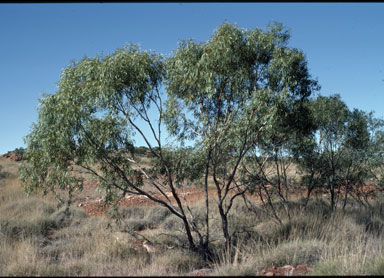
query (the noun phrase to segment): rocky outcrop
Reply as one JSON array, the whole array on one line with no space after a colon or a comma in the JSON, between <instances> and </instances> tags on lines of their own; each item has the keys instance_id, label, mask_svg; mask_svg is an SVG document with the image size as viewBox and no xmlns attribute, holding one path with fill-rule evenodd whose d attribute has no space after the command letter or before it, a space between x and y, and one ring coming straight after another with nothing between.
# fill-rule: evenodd
<instances>
[{"instance_id":1,"label":"rocky outcrop","mask_svg":"<svg viewBox=\"0 0 384 278\"><path fill-rule=\"evenodd\" d=\"M9 159L13 161L22 161L23 159L23 158L22 154L17 154L13 152L9 152L7 153L2 155L2 157Z\"/></svg>"},{"instance_id":2,"label":"rocky outcrop","mask_svg":"<svg viewBox=\"0 0 384 278\"><path fill-rule=\"evenodd\" d=\"M299 265L295 267L290 265L284 265L286 266L268 268L261 271L260 274L262 276L299 276L306 275L311 270L311 266L305 265Z\"/></svg>"}]
</instances>

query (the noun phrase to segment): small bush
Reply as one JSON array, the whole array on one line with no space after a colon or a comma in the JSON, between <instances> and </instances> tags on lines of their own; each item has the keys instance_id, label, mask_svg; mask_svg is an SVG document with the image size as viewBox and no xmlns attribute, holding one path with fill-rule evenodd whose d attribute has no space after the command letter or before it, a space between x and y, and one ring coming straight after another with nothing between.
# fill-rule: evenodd
<instances>
[{"instance_id":1,"label":"small bush","mask_svg":"<svg viewBox=\"0 0 384 278\"><path fill-rule=\"evenodd\" d=\"M284 222L280 225L272 221L263 222L256 227L256 231L259 232L259 236L261 241L271 244L278 244L296 238L304 238L308 237L315 238L320 238L321 234L321 230L318 226L316 229L316 219L309 217L301 217L299 218L295 218L290 221Z\"/></svg>"},{"instance_id":2,"label":"small bush","mask_svg":"<svg viewBox=\"0 0 384 278\"><path fill-rule=\"evenodd\" d=\"M169 231L174 230L178 230L182 229L182 224L180 220L177 216L173 215L172 215L168 217L167 217L162 224L161 227L165 230Z\"/></svg>"},{"instance_id":3,"label":"small bush","mask_svg":"<svg viewBox=\"0 0 384 278\"><path fill-rule=\"evenodd\" d=\"M152 223L147 219L131 219L125 222L128 229L135 231L142 231L154 227Z\"/></svg>"},{"instance_id":4,"label":"small bush","mask_svg":"<svg viewBox=\"0 0 384 278\"><path fill-rule=\"evenodd\" d=\"M146 154L147 150L148 152L149 150L150 149L144 146L139 146L141 147L135 147L134 150L136 154L142 155Z\"/></svg>"},{"instance_id":5,"label":"small bush","mask_svg":"<svg viewBox=\"0 0 384 278\"><path fill-rule=\"evenodd\" d=\"M341 262L340 261L332 260L328 260L326 261L322 261L315 265L313 270L312 270L310 274L312 275L319 276L341 276L346 275L345 273L340 267Z\"/></svg>"},{"instance_id":6,"label":"small bush","mask_svg":"<svg viewBox=\"0 0 384 278\"><path fill-rule=\"evenodd\" d=\"M148 209L147 213L146 211L147 217L149 222L151 222L153 226L156 226L161 224L171 213L167 208L161 207L153 207L149 209Z\"/></svg>"},{"instance_id":7,"label":"small bush","mask_svg":"<svg viewBox=\"0 0 384 278\"><path fill-rule=\"evenodd\" d=\"M49 231L55 228L55 225L53 221L47 217L43 216L43 217L38 218L30 220L30 221L18 219L0 219L0 232L6 237L12 240L17 240L28 237L30 238L35 237L44 237L48 235Z\"/></svg>"},{"instance_id":8,"label":"small bush","mask_svg":"<svg viewBox=\"0 0 384 278\"><path fill-rule=\"evenodd\" d=\"M0 186L4 184L2 182L1 180L7 178L9 175L9 173L2 170L4 168L0 165Z\"/></svg>"},{"instance_id":9,"label":"small bush","mask_svg":"<svg viewBox=\"0 0 384 278\"><path fill-rule=\"evenodd\" d=\"M11 217L24 218L29 219L35 216L47 216L51 214L56 210L54 207L39 199L34 197L30 197L32 198L27 198L22 200L18 200L11 203L7 205L2 208L3 215L6 215Z\"/></svg>"},{"instance_id":10,"label":"small bush","mask_svg":"<svg viewBox=\"0 0 384 278\"><path fill-rule=\"evenodd\" d=\"M172 213L166 208L157 206L153 207L132 206L130 207L125 207L118 209L120 210L119 214L123 217L123 222L129 230L139 231L151 228L154 228L162 224L167 217Z\"/></svg>"},{"instance_id":11,"label":"small bush","mask_svg":"<svg viewBox=\"0 0 384 278\"><path fill-rule=\"evenodd\" d=\"M262 259L264 267L278 266L291 265L295 266L301 264L307 264L311 265L317 262L321 257L322 253L326 250L327 246L325 243L317 240L301 240L297 240L288 242L277 246L269 251L263 255Z\"/></svg>"},{"instance_id":12,"label":"small bush","mask_svg":"<svg viewBox=\"0 0 384 278\"><path fill-rule=\"evenodd\" d=\"M125 207L121 208L121 215L126 219L143 219L145 215L145 211L143 207L137 206L132 206L128 207Z\"/></svg>"},{"instance_id":13,"label":"small bush","mask_svg":"<svg viewBox=\"0 0 384 278\"><path fill-rule=\"evenodd\" d=\"M111 243L108 248L107 251L107 256L111 257L113 259L118 259L123 260L131 258L139 253L131 246L132 245L126 243L118 242L114 241L116 242Z\"/></svg>"},{"instance_id":14,"label":"small bush","mask_svg":"<svg viewBox=\"0 0 384 278\"><path fill-rule=\"evenodd\" d=\"M205 264L201 257L195 253L183 250L176 250L172 249L166 251L161 254L155 254L152 259L152 263L160 266L164 269L166 273L172 273L181 274L192 271L192 270L202 268Z\"/></svg>"},{"instance_id":15,"label":"small bush","mask_svg":"<svg viewBox=\"0 0 384 278\"><path fill-rule=\"evenodd\" d=\"M61 209L53 213L50 217L50 218L55 224L56 228L61 228L66 227L72 224L73 223L80 223L83 219L87 217L87 214L82 210L75 208L69 208L68 212L65 208L61 208Z\"/></svg>"},{"instance_id":16,"label":"small bush","mask_svg":"<svg viewBox=\"0 0 384 278\"><path fill-rule=\"evenodd\" d=\"M23 155L25 151L26 150L22 147L18 148L16 148L11 152L13 152L17 155Z\"/></svg>"}]
</instances>

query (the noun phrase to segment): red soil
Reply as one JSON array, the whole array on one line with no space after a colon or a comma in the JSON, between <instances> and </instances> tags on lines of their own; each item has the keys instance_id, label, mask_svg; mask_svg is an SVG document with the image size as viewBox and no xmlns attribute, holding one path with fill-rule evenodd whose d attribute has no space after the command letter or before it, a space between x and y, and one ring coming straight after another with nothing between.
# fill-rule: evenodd
<instances>
[{"instance_id":1,"label":"red soil","mask_svg":"<svg viewBox=\"0 0 384 278\"><path fill-rule=\"evenodd\" d=\"M79 197L75 202L75 205L84 209L87 214L91 216L103 216L108 209L102 200L100 192L96 194L97 182L92 180L83 182L83 191L78 193ZM194 203L205 199L205 193L203 189L194 187L189 187L186 189L177 191L182 203L188 202L188 204ZM154 206L159 204L145 196L140 195L126 194L119 204L122 206ZM306 193L306 187L296 188L295 192L290 193L290 198L297 198L304 197ZM361 194L372 194L376 189L372 186L367 185L360 188ZM326 197L329 195L325 188L324 190L317 190L312 193L312 196L321 196ZM251 195L247 194L247 197L253 201L260 202L260 198L257 194ZM174 205L176 202L170 191L166 191L165 193ZM215 196L216 192L215 187L209 190L209 196ZM165 197L158 194L154 195L161 200L166 201ZM341 192L343 192L345 188L341 188Z\"/></svg>"}]
</instances>

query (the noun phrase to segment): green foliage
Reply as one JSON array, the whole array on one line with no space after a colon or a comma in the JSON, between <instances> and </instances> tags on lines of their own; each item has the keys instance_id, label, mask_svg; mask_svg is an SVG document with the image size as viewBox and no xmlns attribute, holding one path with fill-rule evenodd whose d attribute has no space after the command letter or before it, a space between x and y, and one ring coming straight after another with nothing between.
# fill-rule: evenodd
<instances>
[{"instance_id":1,"label":"green foliage","mask_svg":"<svg viewBox=\"0 0 384 278\"><path fill-rule=\"evenodd\" d=\"M19 148L15 148L12 152L16 154L17 155L23 155L25 151L25 148L21 147Z\"/></svg>"},{"instance_id":2,"label":"green foliage","mask_svg":"<svg viewBox=\"0 0 384 278\"><path fill-rule=\"evenodd\" d=\"M187 185L190 185L198 180L203 177L205 164L204 157L204 153L200 150L189 147L183 148L181 147L176 149L168 148L164 148L162 153L164 162L157 160L152 160L152 165L151 173L155 174L158 173L163 175L166 174L165 164L171 172L175 174L175 182L177 187L181 187L184 181L188 181Z\"/></svg>"},{"instance_id":3,"label":"green foliage","mask_svg":"<svg viewBox=\"0 0 384 278\"><path fill-rule=\"evenodd\" d=\"M190 40L182 42L177 50L167 62L168 94L166 119L170 133L177 135L181 138L196 138L196 134L207 140L210 136L214 142L222 144L227 141L236 146L236 137L241 140L245 135L246 130L250 130L249 136L264 125L268 127L276 114L283 115L282 109L287 109L296 97L302 98L310 95L311 91L316 89L317 83L310 79L303 53L296 49L291 49L287 47L289 35L280 24L270 26L270 30L265 32L259 29L245 30L230 24L220 25L210 40L204 43L196 43ZM192 111L193 118L187 117L183 111ZM220 140L218 133L222 133Z\"/></svg>"},{"instance_id":4,"label":"green foliage","mask_svg":"<svg viewBox=\"0 0 384 278\"><path fill-rule=\"evenodd\" d=\"M359 195L359 188L365 185L369 180L372 185L379 185L379 176L377 171L382 163L382 135L383 121L373 117L373 113L367 113L363 111L355 109L351 111L341 99L339 95L334 95L327 97L320 96L310 101L309 106L312 115L314 126L313 132L301 139L294 149L295 156L300 167L304 174L302 178L302 183L308 185L309 189L318 188L326 188L330 194L331 204L332 210L337 206L338 194L338 188L344 188L347 192L344 194L343 207L345 207L349 196L355 196Z\"/></svg>"},{"instance_id":5,"label":"green foliage","mask_svg":"<svg viewBox=\"0 0 384 278\"><path fill-rule=\"evenodd\" d=\"M67 67L62 74L57 94L42 97L39 107L39 122L33 126L30 134L26 137L27 149L25 153L29 163L23 165L20 170L20 178L25 183L27 192L33 192L40 188L46 192L51 191L56 192L56 186L70 193L76 188L81 189L81 181L70 174L72 162L88 169L96 162L107 161L100 165L99 169L92 169L93 173L101 171L103 177L101 181L105 187L107 201L116 197L116 192L109 187L111 182L120 188L125 189L128 185L123 181L125 176L130 176L140 187L140 180L137 176L137 172L132 170L128 159L124 153L130 154L132 148L131 135L132 129L128 122L139 115L149 104L155 96L155 90L159 85L162 78L162 62L160 56L150 53L140 51L137 46L131 45L125 48L117 50L114 54L103 58L97 57L92 59L87 57L78 62L74 62ZM120 175L116 175L116 167L122 167ZM123 154L115 155L118 150L122 150Z\"/></svg>"},{"instance_id":6,"label":"green foliage","mask_svg":"<svg viewBox=\"0 0 384 278\"><path fill-rule=\"evenodd\" d=\"M220 25L207 42L197 43L192 40L184 41L167 61L167 91L168 97L166 105L165 120L169 133L175 136L182 142L187 139L192 141L203 150L205 173L211 171L217 190L219 211L221 211L224 238L229 242L227 216L235 199L226 202L227 194L239 167L245 169L246 165L243 160L251 150L258 151L261 144L277 144L269 141L273 137L281 138L277 145L287 138L287 133L292 134L291 126L298 130L309 125L306 120L295 121L302 118L298 115L307 113L302 104L313 91L318 89L318 84L309 74L305 57L300 50L288 47L289 34L280 23L271 25L267 31L258 29L246 30L230 24ZM241 173L241 183L245 191L254 186L257 181L250 176L258 170L251 169Z\"/></svg>"},{"instance_id":7,"label":"green foliage","mask_svg":"<svg viewBox=\"0 0 384 278\"><path fill-rule=\"evenodd\" d=\"M141 147L135 147L135 151L134 149L135 153L136 153L140 155L145 155L149 150L148 148L144 146L139 146Z\"/></svg>"}]
</instances>

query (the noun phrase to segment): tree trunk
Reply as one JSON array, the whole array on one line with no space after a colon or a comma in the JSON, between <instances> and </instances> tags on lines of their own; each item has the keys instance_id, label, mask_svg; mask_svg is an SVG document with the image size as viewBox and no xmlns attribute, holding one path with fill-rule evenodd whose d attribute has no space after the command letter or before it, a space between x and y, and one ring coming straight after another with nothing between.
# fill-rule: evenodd
<instances>
[{"instance_id":1,"label":"tree trunk","mask_svg":"<svg viewBox=\"0 0 384 278\"><path fill-rule=\"evenodd\" d=\"M229 251L231 246L231 238L229 232L228 225L228 221L227 216L224 212L221 201L219 204L219 210L221 218L222 224L222 228L223 234L225 241L226 250Z\"/></svg>"},{"instance_id":2,"label":"tree trunk","mask_svg":"<svg viewBox=\"0 0 384 278\"><path fill-rule=\"evenodd\" d=\"M196 245L195 245L191 231L191 229L187 220L186 216L184 215L182 219L183 221L187 236L189 244L189 248L193 251L196 251L197 249Z\"/></svg>"},{"instance_id":3,"label":"tree trunk","mask_svg":"<svg viewBox=\"0 0 384 278\"><path fill-rule=\"evenodd\" d=\"M335 190L333 182L332 183L329 188L330 188L330 192L331 208L331 212L333 213L335 209Z\"/></svg>"},{"instance_id":4,"label":"tree trunk","mask_svg":"<svg viewBox=\"0 0 384 278\"><path fill-rule=\"evenodd\" d=\"M348 183L346 183L345 188L345 193L343 205L343 212L345 212L346 205L348 196L348 192L349 186L348 188Z\"/></svg>"},{"instance_id":5,"label":"tree trunk","mask_svg":"<svg viewBox=\"0 0 384 278\"><path fill-rule=\"evenodd\" d=\"M210 147L207 155L207 159L205 177L205 181L204 186L205 194L206 216L205 214L206 230L206 235L205 240L203 243L203 248L206 250L208 250L209 238L210 233L209 226L209 204L208 185L209 165L210 162L212 149Z\"/></svg>"},{"instance_id":6,"label":"tree trunk","mask_svg":"<svg viewBox=\"0 0 384 278\"><path fill-rule=\"evenodd\" d=\"M305 208L306 208L310 198L311 193L313 189L313 186L309 185L307 189L307 195L304 201L303 206Z\"/></svg>"}]
</instances>

